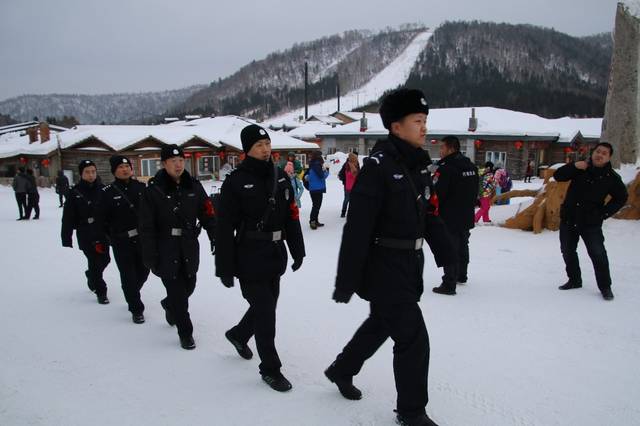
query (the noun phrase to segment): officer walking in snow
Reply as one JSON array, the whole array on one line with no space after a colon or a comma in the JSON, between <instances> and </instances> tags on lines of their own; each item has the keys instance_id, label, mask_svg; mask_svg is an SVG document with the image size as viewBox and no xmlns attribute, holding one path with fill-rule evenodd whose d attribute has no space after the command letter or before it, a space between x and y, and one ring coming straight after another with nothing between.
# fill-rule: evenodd
<instances>
[{"instance_id":1,"label":"officer walking in snow","mask_svg":"<svg viewBox=\"0 0 640 426\"><path fill-rule=\"evenodd\" d=\"M103 271L110 262L109 249L101 218L100 211L102 207L102 190L103 185L99 183L96 165L90 160L82 160L79 164L80 182L69 190L64 204L61 231L62 246L72 248L72 230L76 229L76 236L79 247L87 258L88 268L85 273L89 289L97 295L98 304L108 304L107 291L107 286L103 278Z\"/></svg>"},{"instance_id":2,"label":"officer walking in snow","mask_svg":"<svg viewBox=\"0 0 640 426\"><path fill-rule=\"evenodd\" d=\"M353 400L361 399L362 393L352 383L353 377L359 373L365 361L372 356L389 337L394 341L394 373L397 392L397 422L402 425L436 425L426 414L425 408L428 401L427 384L429 357L429 341L426 327L418 302L423 292L423 273L424 259L422 245L429 205L427 194L431 180L428 168L431 159L422 147L425 141L428 106L423 94L420 90L400 89L385 97L380 108L380 114L384 125L389 131L388 138L377 143L367 159L351 192L350 207L344 228L339 256L334 300L339 303L348 303L354 292L370 303L370 314L325 373L329 380L335 383L344 397Z\"/></svg>"},{"instance_id":3,"label":"officer walking in snow","mask_svg":"<svg viewBox=\"0 0 640 426\"><path fill-rule=\"evenodd\" d=\"M441 286L433 288L433 292L448 295L456 295L456 283L466 283L469 258L469 241L470 231L474 226L474 214L479 182L478 170L471 160L460 152L460 142L456 136L448 136L442 139L440 147L440 154L441 158L438 163L438 168L433 177L434 186L439 202L439 213L445 224L457 255L457 261L444 265L444 273Z\"/></svg>"},{"instance_id":4,"label":"officer walking in snow","mask_svg":"<svg viewBox=\"0 0 640 426\"><path fill-rule=\"evenodd\" d=\"M213 252L214 238L214 212L211 200L207 195L201 183L190 175L185 169L185 158L183 150L176 145L167 145L162 147L161 158L163 167L149 182L140 203L139 228L144 265L161 278L167 292L167 297L161 301L168 325L176 325L182 348L189 350L196 347L193 337L193 327L188 310L188 299L195 289L196 283L196 275L199 265L199 248L198 237L201 227L205 229L210 239Z\"/></svg>"},{"instance_id":5,"label":"officer walking in snow","mask_svg":"<svg viewBox=\"0 0 640 426\"><path fill-rule=\"evenodd\" d=\"M299 220L299 214L290 180L285 173L274 165L271 159L271 142L268 133L259 126L252 124L242 130L241 139L246 158L225 180L221 192L221 206L217 214L216 243L216 274L226 287L234 287L234 276L239 278L242 295L250 305L240 322L224 334L234 346L241 357L251 360L252 352L246 343L253 335L261 361L259 371L264 381L275 390L283 392L291 389L291 384L280 371L281 363L274 342L276 331L276 308L280 287L280 277L285 273L287 262L286 242L293 259L292 270L296 271L301 266L305 253L304 243Z\"/></svg>"},{"instance_id":6,"label":"officer walking in snow","mask_svg":"<svg viewBox=\"0 0 640 426\"><path fill-rule=\"evenodd\" d=\"M149 269L143 264L141 245L139 241L138 220L138 212L141 198L146 186L133 178L133 170L129 159L121 155L115 155L110 158L111 170L115 178L111 184L103 188L103 220L105 231L109 237L113 250L114 257L120 273L122 290L134 323L139 324L144 323L144 306L140 297L140 291L149 274Z\"/></svg>"}]
</instances>

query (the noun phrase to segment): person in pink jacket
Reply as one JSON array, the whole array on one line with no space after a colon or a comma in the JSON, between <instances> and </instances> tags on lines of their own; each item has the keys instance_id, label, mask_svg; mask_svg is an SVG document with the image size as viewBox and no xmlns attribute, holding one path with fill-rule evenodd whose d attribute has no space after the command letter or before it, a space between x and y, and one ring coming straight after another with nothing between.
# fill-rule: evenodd
<instances>
[{"instance_id":1,"label":"person in pink jacket","mask_svg":"<svg viewBox=\"0 0 640 426\"><path fill-rule=\"evenodd\" d=\"M338 175L339 179L343 182L344 188L344 197L341 214L341 217L345 218L349 203L351 191L356 180L360 169L357 152L352 152L348 154L348 158Z\"/></svg>"},{"instance_id":2,"label":"person in pink jacket","mask_svg":"<svg viewBox=\"0 0 640 426\"><path fill-rule=\"evenodd\" d=\"M494 165L490 162L487 162L480 180L479 197L480 207L475 216L475 224L482 218L484 223L490 223L489 211L491 206L491 200L495 193Z\"/></svg>"}]
</instances>

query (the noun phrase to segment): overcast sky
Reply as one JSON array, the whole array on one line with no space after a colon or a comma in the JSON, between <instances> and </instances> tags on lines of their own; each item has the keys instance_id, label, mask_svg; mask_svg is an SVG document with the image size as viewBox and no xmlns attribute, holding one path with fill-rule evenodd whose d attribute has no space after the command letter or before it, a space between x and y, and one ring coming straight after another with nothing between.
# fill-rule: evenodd
<instances>
[{"instance_id":1,"label":"overcast sky","mask_svg":"<svg viewBox=\"0 0 640 426\"><path fill-rule=\"evenodd\" d=\"M254 1L178 0L0 0L0 100L21 94L60 93L110 93L173 89L212 81L230 74L253 59L261 59L272 51L286 49L296 42L306 41L352 29L378 29L410 22L418 22L434 27L447 20L476 20L540 25L578 36L611 31L615 20L616 0L383 0L356 1L352 0L258 0Z\"/></svg>"}]
</instances>

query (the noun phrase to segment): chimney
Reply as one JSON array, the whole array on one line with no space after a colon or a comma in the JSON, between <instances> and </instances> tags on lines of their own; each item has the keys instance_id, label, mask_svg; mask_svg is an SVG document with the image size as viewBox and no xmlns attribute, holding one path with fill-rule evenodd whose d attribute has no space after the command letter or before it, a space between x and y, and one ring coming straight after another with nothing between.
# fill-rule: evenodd
<instances>
[{"instance_id":1,"label":"chimney","mask_svg":"<svg viewBox=\"0 0 640 426\"><path fill-rule=\"evenodd\" d=\"M363 111L362 117L360 120L360 132L365 132L368 128L368 121L365 114L367 114Z\"/></svg>"},{"instance_id":2,"label":"chimney","mask_svg":"<svg viewBox=\"0 0 640 426\"><path fill-rule=\"evenodd\" d=\"M473 132L475 132L477 129L478 123L477 119L475 115L475 108L472 108L471 111L471 117L469 118L469 122L468 131Z\"/></svg>"},{"instance_id":3,"label":"chimney","mask_svg":"<svg viewBox=\"0 0 640 426\"><path fill-rule=\"evenodd\" d=\"M45 122L41 122L39 126L40 132L40 141L41 143L48 142L50 139L50 129L48 123Z\"/></svg>"},{"instance_id":4,"label":"chimney","mask_svg":"<svg viewBox=\"0 0 640 426\"><path fill-rule=\"evenodd\" d=\"M38 128L36 127L31 127L25 130L29 137L29 142L30 144L38 141Z\"/></svg>"}]
</instances>

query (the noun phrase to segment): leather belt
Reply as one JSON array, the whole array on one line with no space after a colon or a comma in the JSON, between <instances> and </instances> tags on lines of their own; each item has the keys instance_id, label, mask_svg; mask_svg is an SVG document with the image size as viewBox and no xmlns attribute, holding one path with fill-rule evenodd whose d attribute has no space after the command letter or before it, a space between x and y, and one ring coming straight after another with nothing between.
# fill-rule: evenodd
<instances>
[{"instance_id":1,"label":"leather belt","mask_svg":"<svg viewBox=\"0 0 640 426\"><path fill-rule=\"evenodd\" d=\"M423 238L413 239L405 239L383 238L381 237L374 240L374 244L382 247L395 249L408 250L420 250L423 245Z\"/></svg>"},{"instance_id":2,"label":"leather belt","mask_svg":"<svg viewBox=\"0 0 640 426\"><path fill-rule=\"evenodd\" d=\"M246 238L250 239L268 241L279 241L283 239L283 232L280 230L271 232L253 231L246 231L244 234Z\"/></svg>"}]
</instances>

